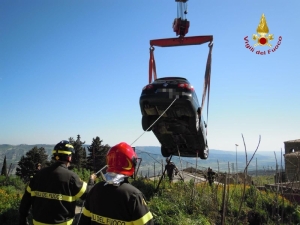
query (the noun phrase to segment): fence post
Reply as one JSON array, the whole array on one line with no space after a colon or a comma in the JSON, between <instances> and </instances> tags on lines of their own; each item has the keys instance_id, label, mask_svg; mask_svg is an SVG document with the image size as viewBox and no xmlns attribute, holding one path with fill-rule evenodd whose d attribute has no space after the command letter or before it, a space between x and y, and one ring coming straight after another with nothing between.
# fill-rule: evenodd
<instances>
[{"instance_id":1,"label":"fence post","mask_svg":"<svg viewBox=\"0 0 300 225\"><path fill-rule=\"evenodd\" d=\"M222 204L222 218L221 225L225 225L225 212L226 208L225 206L226 202L225 198L226 200L226 193L227 187L226 189L227 183L227 173L225 173L224 187L223 189Z\"/></svg>"},{"instance_id":2,"label":"fence post","mask_svg":"<svg viewBox=\"0 0 300 225\"><path fill-rule=\"evenodd\" d=\"M153 174L154 182L154 187L155 185L156 174L155 167L155 161L154 164L154 176Z\"/></svg>"}]
</instances>

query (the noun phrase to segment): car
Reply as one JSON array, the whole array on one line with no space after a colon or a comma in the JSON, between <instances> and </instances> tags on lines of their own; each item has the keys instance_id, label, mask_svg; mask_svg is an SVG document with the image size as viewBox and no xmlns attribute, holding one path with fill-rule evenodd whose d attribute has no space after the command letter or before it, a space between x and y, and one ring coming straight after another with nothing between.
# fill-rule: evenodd
<instances>
[{"instance_id":1,"label":"car","mask_svg":"<svg viewBox=\"0 0 300 225\"><path fill-rule=\"evenodd\" d=\"M143 88L139 101L142 115L142 127L144 131L152 131L160 143L161 145L161 154L165 157L172 155L184 157L196 157L198 156L202 159L207 159L209 154L209 150L207 142L206 131L206 124L201 114L201 109L194 88L186 78L180 77L164 77L153 80L154 81Z\"/></svg>"}]
</instances>

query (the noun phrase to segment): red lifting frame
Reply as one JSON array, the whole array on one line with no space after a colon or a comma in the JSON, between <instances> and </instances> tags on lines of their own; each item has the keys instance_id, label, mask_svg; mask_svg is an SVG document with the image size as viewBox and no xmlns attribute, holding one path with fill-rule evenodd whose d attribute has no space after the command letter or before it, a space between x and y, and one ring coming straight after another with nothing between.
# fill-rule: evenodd
<instances>
[{"instance_id":1,"label":"red lifting frame","mask_svg":"<svg viewBox=\"0 0 300 225\"><path fill-rule=\"evenodd\" d=\"M151 44L150 50L149 71L149 85L152 81L152 73L154 76L154 80L158 79L157 78L156 68L154 56L154 47L152 46L167 47L179 46L190 45L200 45L205 43L210 42L209 47L209 52L207 61L206 66L204 81L204 85L202 97L201 110L201 115L203 109L204 103L206 96L206 92L208 93L207 112L207 120L208 118L209 98L210 86L211 64L211 58L213 42L213 36L211 35L207 35L205 36L198 36L186 37L172 38L164 39L150 40L150 46Z\"/></svg>"},{"instance_id":2,"label":"red lifting frame","mask_svg":"<svg viewBox=\"0 0 300 225\"><path fill-rule=\"evenodd\" d=\"M162 39L150 40L150 46L151 44L150 51L149 70L149 85L152 81L152 73L154 76L154 80L157 79L156 67L155 62L154 55L153 50L154 52L154 47L152 46L167 47L181 46L188 45L200 45L209 42L212 44L213 39L213 35L207 35L205 36L196 36L186 37L172 38Z\"/></svg>"}]
</instances>

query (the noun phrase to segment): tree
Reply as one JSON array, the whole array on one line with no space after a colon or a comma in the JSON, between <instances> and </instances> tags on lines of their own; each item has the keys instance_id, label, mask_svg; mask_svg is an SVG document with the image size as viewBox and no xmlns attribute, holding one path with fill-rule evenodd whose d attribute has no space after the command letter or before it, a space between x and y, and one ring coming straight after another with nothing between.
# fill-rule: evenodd
<instances>
[{"instance_id":1,"label":"tree","mask_svg":"<svg viewBox=\"0 0 300 225\"><path fill-rule=\"evenodd\" d=\"M1 175L7 176L7 169L6 158L6 154L3 162L2 170L1 171Z\"/></svg>"},{"instance_id":2,"label":"tree","mask_svg":"<svg viewBox=\"0 0 300 225\"><path fill-rule=\"evenodd\" d=\"M24 182L28 182L30 180L30 176L34 175L34 174L36 170L36 164L41 162L42 166L48 164L47 157L48 159L48 155L46 153L45 149L42 147L39 148L36 146L26 153L26 156L22 156L19 162L18 161L18 166L16 169L16 175L20 177Z\"/></svg>"},{"instance_id":3,"label":"tree","mask_svg":"<svg viewBox=\"0 0 300 225\"><path fill-rule=\"evenodd\" d=\"M110 148L110 146L106 145L102 145L103 140L99 140L101 139L97 136L96 138L93 138L92 144L88 147L88 151L89 153L87 159L87 169L88 169L95 172L99 171L102 167L106 165L106 155L108 151Z\"/></svg>"},{"instance_id":4,"label":"tree","mask_svg":"<svg viewBox=\"0 0 300 225\"><path fill-rule=\"evenodd\" d=\"M77 135L77 139L75 142L73 138L69 138L69 142L73 145L75 153L73 157L72 158L72 165L78 169L82 168L86 168L86 152L85 147L82 146L86 143L79 140L81 139L80 135Z\"/></svg>"}]
</instances>

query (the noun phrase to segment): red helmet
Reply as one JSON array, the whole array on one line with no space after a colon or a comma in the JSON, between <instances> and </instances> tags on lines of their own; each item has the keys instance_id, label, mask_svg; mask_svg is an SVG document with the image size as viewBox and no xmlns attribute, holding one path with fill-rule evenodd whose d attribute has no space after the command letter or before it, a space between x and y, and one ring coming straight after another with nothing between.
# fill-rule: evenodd
<instances>
[{"instance_id":1,"label":"red helmet","mask_svg":"<svg viewBox=\"0 0 300 225\"><path fill-rule=\"evenodd\" d=\"M107 172L111 172L125 175L130 176L132 176L135 170L135 168L137 161L137 156L135 152L131 146L124 142L122 142L118 144L110 148L110 149L107 154L106 159L108 167Z\"/></svg>"}]
</instances>

